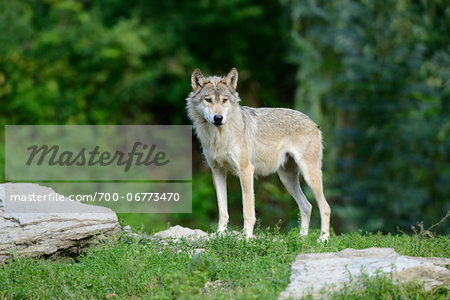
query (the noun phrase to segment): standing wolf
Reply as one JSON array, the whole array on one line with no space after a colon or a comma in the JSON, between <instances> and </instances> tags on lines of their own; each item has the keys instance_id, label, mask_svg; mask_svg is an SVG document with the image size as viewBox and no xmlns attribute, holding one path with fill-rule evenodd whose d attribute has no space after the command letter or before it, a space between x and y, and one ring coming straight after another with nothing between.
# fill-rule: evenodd
<instances>
[{"instance_id":1,"label":"standing wolf","mask_svg":"<svg viewBox=\"0 0 450 300\"><path fill-rule=\"evenodd\" d=\"M192 91L187 99L187 111L200 142L208 164L212 171L213 181L216 190L219 212L219 231L223 231L227 228L228 219L226 177L228 172L239 176L242 192L244 223L244 231L248 238L252 236L255 222L254 197L253 188L254 176L271 174L277 171L283 184L296 201L301 213L301 235L307 235L309 226L312 207L303 193L299 183L300 170L312 191L320 209L321 223L321 235L319 240L327 240L329 236L330 209L323 193L321 164L322 165L322 140L320 128L307 116L295 110L280 108L252 108L239 105L240 98L237 91L238 71L233 67L226 77L213 76L205 78L199 69L195 69L191 77Z\"/></svg>"}]
</instances>

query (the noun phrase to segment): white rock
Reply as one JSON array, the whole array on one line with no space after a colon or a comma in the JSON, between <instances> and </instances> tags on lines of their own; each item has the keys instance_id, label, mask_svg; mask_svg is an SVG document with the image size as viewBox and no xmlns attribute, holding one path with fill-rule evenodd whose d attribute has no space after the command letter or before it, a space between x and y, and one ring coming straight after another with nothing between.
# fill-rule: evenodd
<instances>
[{"instance_id":1,"label":"white rock","mask_svg":"<svg viewBox=\"0 0 450 300\"><path fill-rule=\"evenodd\" d=\"M311 293L313 296L317 296L324 287L336 290L342 287L344 283L350 282L349 276L354 277L361 276L363 272L370 276L374 276L377 270L387 273L393 272L393 279L403 281L417 280L425 283L425 289L429 290L436 287L450 284L450 272L447 268L450 263L450 259L444 258L422 258L399 255L393 248L370 248L360 250L350 249L346 249L336 253L302 254L298 255L292 266L292 271L289 284L286 289L280 294L279 299L284 299L288 298L299 299Z\"/></svg>"},{"instance_id":2,"label":"white rock","mask_svg":"<svg viewBox=\"0 0 450 300\"><path fill-rule=\"evenodd\" d=\"M58 206L56 210L54 204L43 210L44 203L21 203L22 207L14 206L11 212L8 208L9 202L5 202L5 186L9 194L24 191L28 193L44 194L54 192L51 188L29 183L8 183L0 185L0 197L4 207L0 207L0 263L5 261L14 255L40 257L51 257L60 255L77 255L81 249L90 245L94 237L103 234L111 234L120 228L116 214L109 208L83 204L75 201L64 202L65 207Z\"/></svg>"},{"instance_id":3,"label":"white rock","mask_svg":"<svg viewBox=\"0 0 450 300\"><path fill-rule=\"evenodd\" d=\"M192 229L188 228L177 225L173 226L168 229L154 234L157 237L164 239L173 239L190 238L207 237L208 235L207 233L201 230L197 229Z\"/></svg>"},{"instance_id":4,"label":"white rock","mask_svg":"<svg viewBox=\"0 0 450 300\"><path fill-rule=\"evenodd\" d=\"M211 293L220 290L224 290L227 286L224 282L220 280L218 280L211 282L212 281L207 281L204 286L204 293Z\"/></svg>"}]
</instances>

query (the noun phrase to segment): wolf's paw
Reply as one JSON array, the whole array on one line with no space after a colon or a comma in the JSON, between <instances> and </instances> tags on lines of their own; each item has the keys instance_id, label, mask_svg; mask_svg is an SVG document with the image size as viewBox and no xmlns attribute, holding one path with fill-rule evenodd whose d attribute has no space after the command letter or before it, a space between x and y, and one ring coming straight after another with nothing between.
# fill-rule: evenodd
<instances>
[{"instance_id":1,"label":"wolf's paw","mask_svg":"<svg viewBox=\"0 0 450 300\"><path fill-rule=\"evenodd\" d=\"M243 235L244 238L248 240L251 239L255 238L254 237L253 232L251 231L244 230Z\"/></svg>"},{"instance_id":2,"label":"wolf's paw","mask_svg":"<svg viewBox=\"0 0 450 300\"><path fill-rule=\"evenodd\" d=\"M328 241L330 236L329 233L322 233L317 241L319 243L327 242Z\"/></svg>"},{"instance_id":3,"label":"wolf's paw","mask_svg":"<svg viewBox=\"0 0 450 300\"><path fill-rule=\"evenodd\" d=\"M304 228L300 229L300 233L299 231L300 236L302 236L303 237L308 235L308 229L305 229Z\"/></svg>"},{"instance_id":4,"label":"wolf's paw","mask_svg":"<svg viewBox=\"0 0 450 300\"><path fill-rule=\"evenodd\" d=\"M252 234L250 235L244 234L245 239L248 240L254 239L256 237Z\"/></svg>"},{"instance_id":5,"label":"wolf's paw","mask_svg":"<svg viewBox=\"0 0 450 300\"><path fill-rule=\"evenodd\" d=\"M219 226L217 232L217 233L222 234L226 232L227 228L227 226Z\"/></svg>"}]
</instances>

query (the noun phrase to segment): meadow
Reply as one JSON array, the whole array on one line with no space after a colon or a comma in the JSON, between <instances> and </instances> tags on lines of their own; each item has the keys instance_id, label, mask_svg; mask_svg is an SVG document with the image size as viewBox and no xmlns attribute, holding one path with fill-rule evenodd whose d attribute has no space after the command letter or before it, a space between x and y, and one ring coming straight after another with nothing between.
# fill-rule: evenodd
<instances>
[{"instance_id":1,"label":"meadow","mask_svg":"<svg viewBox=\"0 0 450 300\"><path fill-rule=\"evenodd\" d=\"M319 231L312 231L308 237L299 237L297 228L282 234L276 229L264 229L258 228L254 239L247 240L238 233L230 233L223 235L211 235L207 238L193 240L163 241L144 234L133 237L123 235L103 241L75 259L52 261L43 259L17 258L0 267L0 299L91 299L95 298L110 299L276 299L280 292L284 290L289 282L291 264L299 253L335 252L347 248L392 247L401 255L432 257L449 257L450 241L446 236L430 236L424 230L413 235L402 234L388 235L357 232L332 236L328 242L317 243ZM392 281L389 274L373 277L354 278L351 284L340 290L330 294L332 299L449 299L448 289L442 288L427 292L423 291L420 282L398 284Z\"/></svg>"}]
</instances>

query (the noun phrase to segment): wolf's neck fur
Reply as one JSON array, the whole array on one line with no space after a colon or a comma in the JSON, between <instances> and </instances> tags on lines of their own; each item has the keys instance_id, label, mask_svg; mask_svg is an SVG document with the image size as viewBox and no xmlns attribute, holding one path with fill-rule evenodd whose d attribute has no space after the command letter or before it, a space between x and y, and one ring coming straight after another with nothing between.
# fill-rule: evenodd
<instances>
[{"instance_id":1,"label":"wolf's neck fur","mask_svg":"<svg viewBox=\"0 0 450 300\"><path fill-rule=\"evenodd\" d=\"M193 107L188 106L189 113L192 121L195 132L201 143L204 150L220 149L226 151L227 148L235 146L243 139L245 126L243 121L241 108L238 104L233 107L228 116L227 121L224 125L217 127L205 120L203 116L192 108Z\"/></svg>"}]
</instances>

